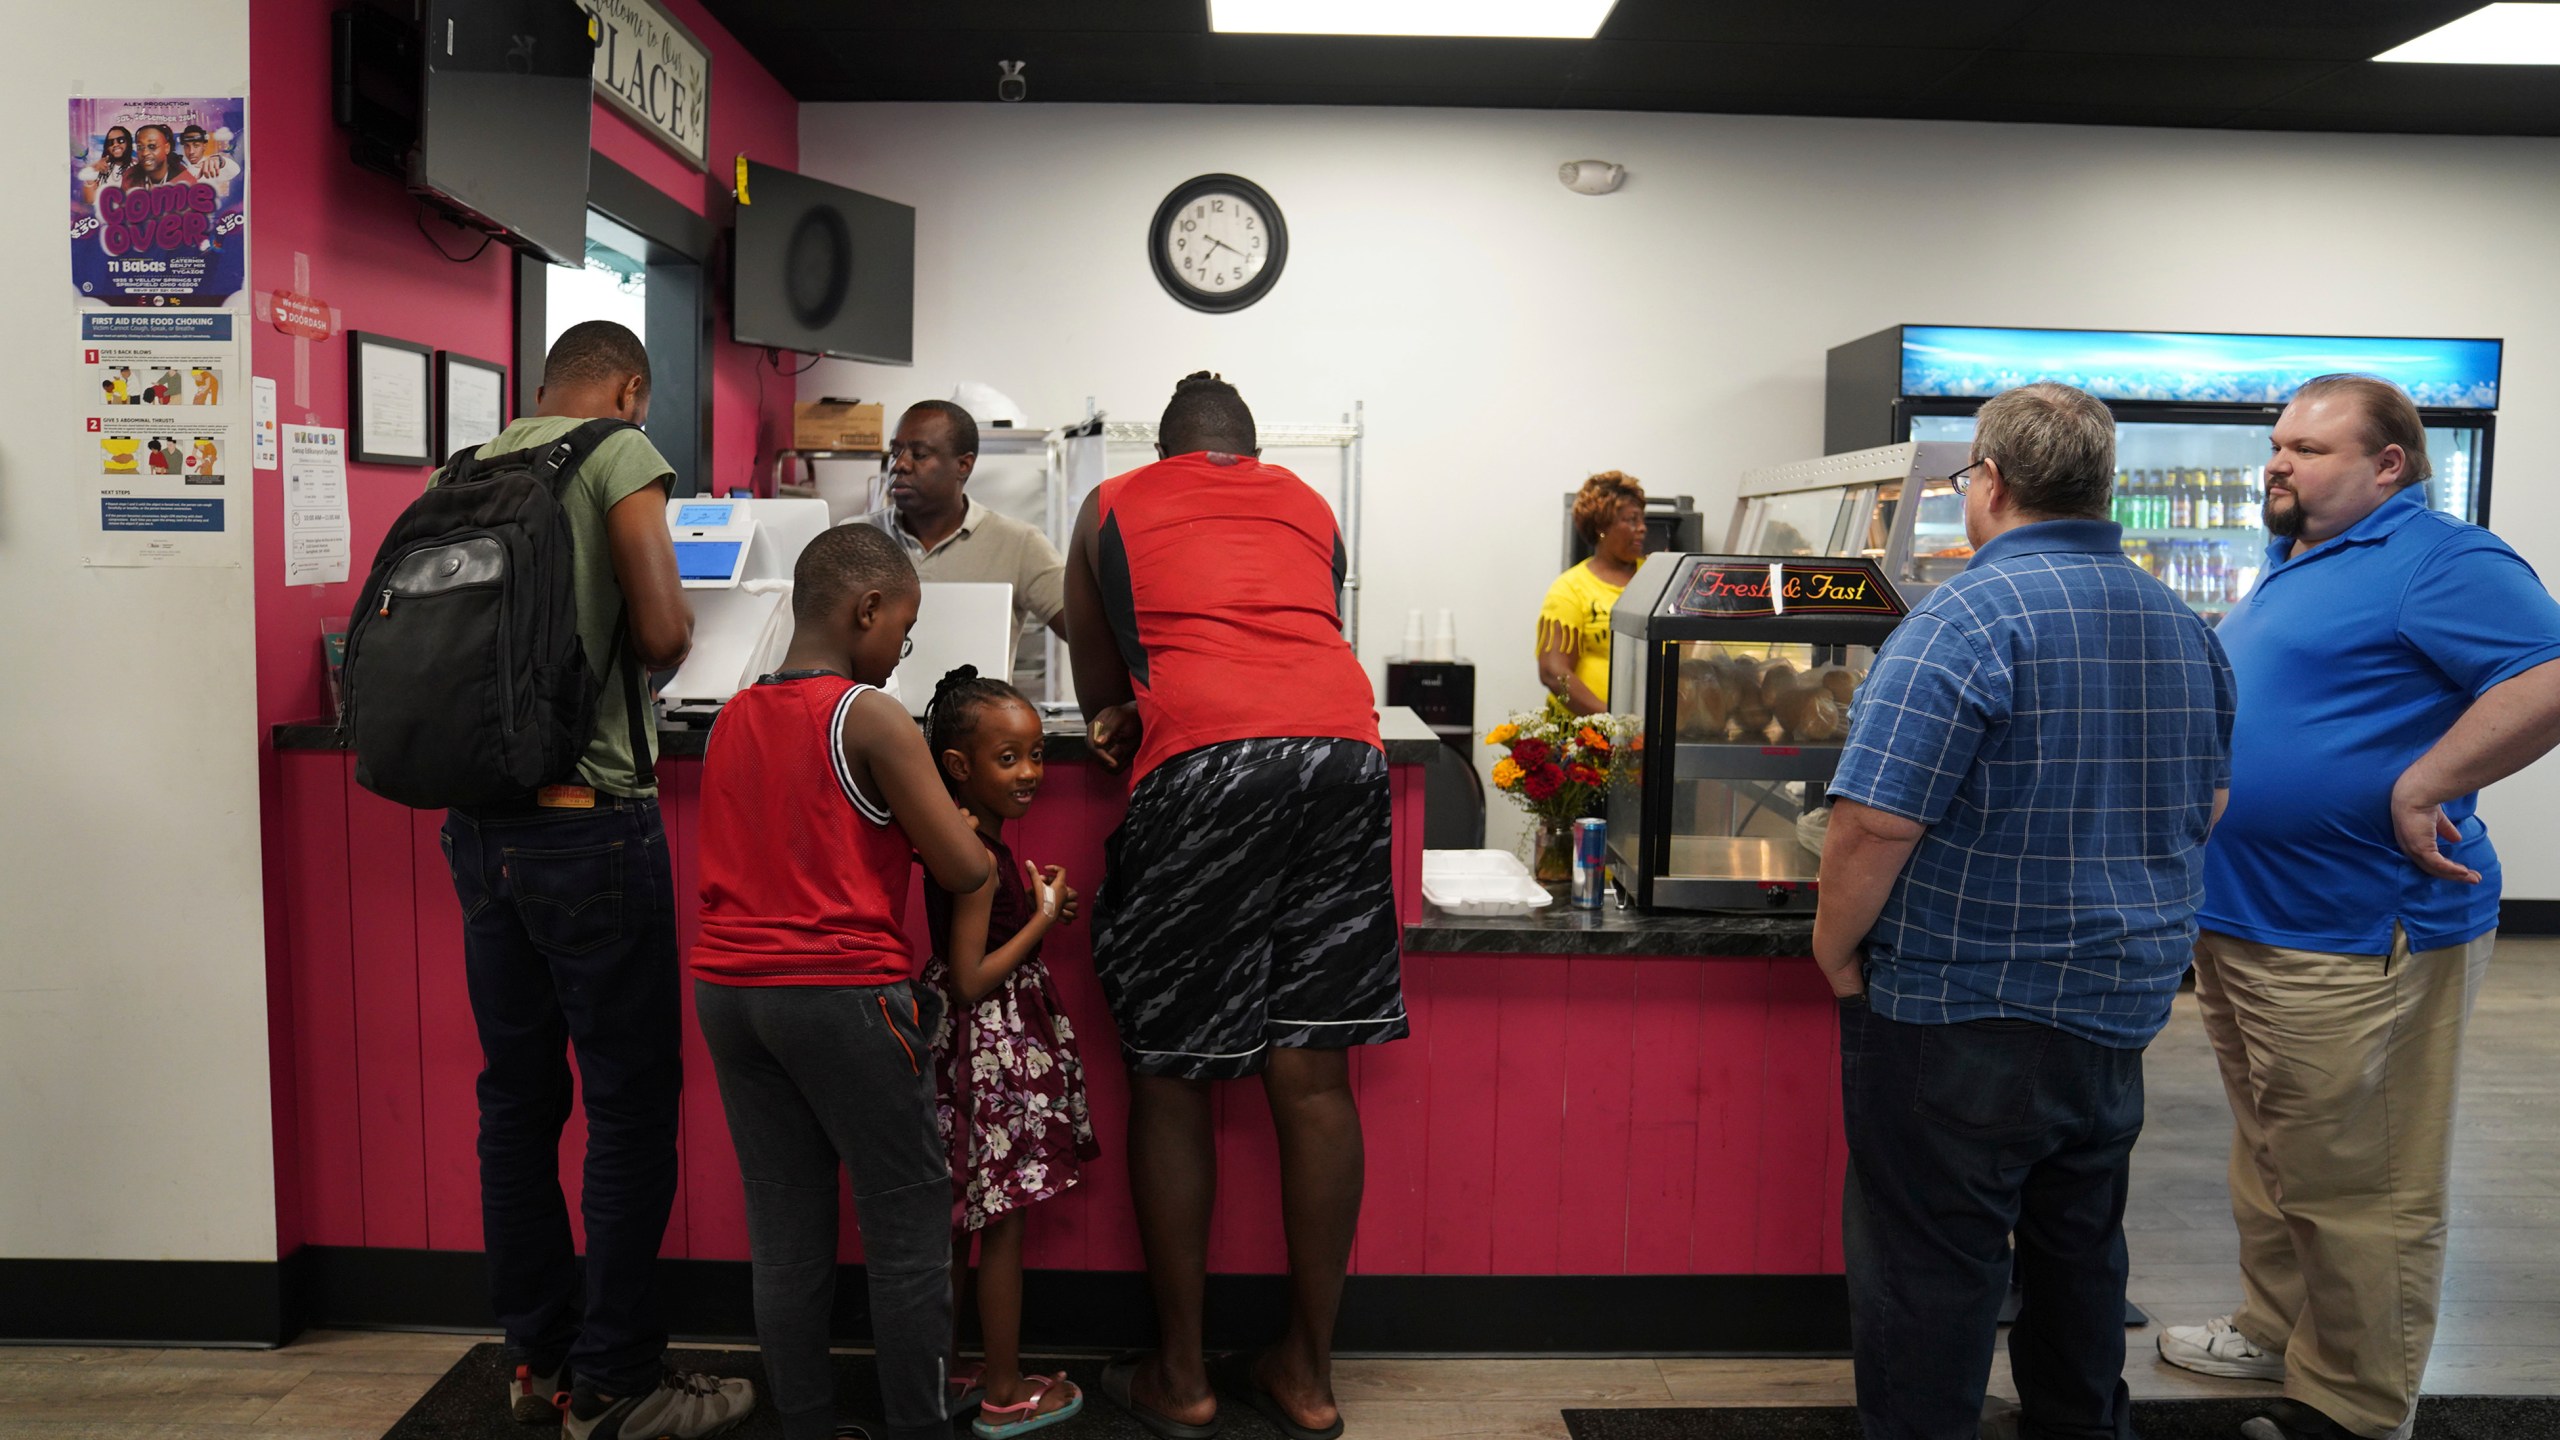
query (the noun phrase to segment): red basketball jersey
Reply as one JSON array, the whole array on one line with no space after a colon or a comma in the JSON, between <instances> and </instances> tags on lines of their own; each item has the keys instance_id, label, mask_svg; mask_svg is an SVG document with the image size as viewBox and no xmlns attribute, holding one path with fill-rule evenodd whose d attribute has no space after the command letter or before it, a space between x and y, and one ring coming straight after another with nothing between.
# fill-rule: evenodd
<instances>
[{"instance_id":1,"label":"red basketball jersey","mask_svg":"<svg viewBox=\"0 0 2560 1440\"><path fill-rule=\"evenodd\" d=\"M847 709L867 687L824 672L793 672L743 689L724 707L708 743L700 801L701 931L688 959L694 975L729 985L871 985L915 979L921 967L906 938L904 911L915 857L908 839L880 802L856 790L839 739Z\"/></svg>"},{"instance_id":2,"label":"red basketball jersey","mask_svg":"<svg viewBox=\"0 0 2560 1440\"><path fill-rule=\"evenodd\" d=\"M1133 785L1166 759L1200 747L1246 738L1329 737L1381 743L1369 679L1342 633L1338 595L1347 559L1330 506L1292 472L1249 458L1193 451L1105 481L1098 491L1097 561L1106 611L1131 678L1144 732L1132 770Z\"/></svg>"}]
</instances>

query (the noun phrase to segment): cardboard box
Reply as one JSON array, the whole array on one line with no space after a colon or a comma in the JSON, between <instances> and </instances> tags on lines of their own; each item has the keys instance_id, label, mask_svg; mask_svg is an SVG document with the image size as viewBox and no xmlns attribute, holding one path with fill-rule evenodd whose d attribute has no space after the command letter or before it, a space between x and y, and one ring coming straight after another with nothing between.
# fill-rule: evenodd
<instances>
[{"instance_id":1,"label":"cardboard box","mask_svg":"<svg viewBox=\"0 0 2560 1440\"><path fill-rule=\"evenodd\" d=\"M831 398L794 405L794 448L801 450L847 450L880 451L884 440L884 405Z\"/></svg>"}]
</instances>

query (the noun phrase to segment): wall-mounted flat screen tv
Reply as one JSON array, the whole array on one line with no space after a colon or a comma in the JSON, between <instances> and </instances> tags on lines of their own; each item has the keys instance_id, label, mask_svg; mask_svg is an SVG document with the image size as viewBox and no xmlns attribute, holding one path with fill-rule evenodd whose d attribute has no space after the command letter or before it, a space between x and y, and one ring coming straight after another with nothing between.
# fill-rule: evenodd
<instances>
[{"instance_id":1,"label":"wall-mounted flat screen tv","mask_svg":"<svg viewBox=\"0 0 2560 1440\"><path fill-rule=\"evenodd\" d=\"M588 15L572 0L423 0L423 100L411 184L500 235L507 243L563 266L583 264L591 135L593 46Z\"/></svg>"},{"instance_id":2,"label":"wall-mounted flat screen tv","mask_svg":"<svg viewBox=\"0 0 2560 1440\"><path fill-rule=\"evenodd\" d=\"M732 255L732 337L741 344L880 363L912 364L915 214L912 207L750 161L743 203L737 207Z\"/></svg>"}]
</instances>

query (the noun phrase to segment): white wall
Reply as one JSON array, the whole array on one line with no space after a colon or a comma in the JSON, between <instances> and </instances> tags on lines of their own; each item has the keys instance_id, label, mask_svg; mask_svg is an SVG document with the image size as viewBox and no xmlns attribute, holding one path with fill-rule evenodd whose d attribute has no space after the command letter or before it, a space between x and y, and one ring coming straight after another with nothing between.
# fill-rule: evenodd
<instances>
[{"instance_id":1,"label":"white wall","mask_svg":"<svg viewBox=\"0 0 2560 1440\"><path fill-rule=\"evenodd\" d=\"M1363 654L1373 667L1398 646L1408 607L1455 607L1463 651L1479 662L1479 723L1539 699L1529 655L1535 608L1559 561L1559 496L1593 469L1623 468L1658 493L1693 493L1719 535L1740 470L1820 453L1824 350L1896 322L2504 337L2509 342L2495 475L2494 525L2548 576L2560 579L2560 506L2543 458L2560 452L2559 141L2336 136L1628 114L1314 108L1023 106L805 106L800 156L809 173L918 206L917 359L912 370L825 363L801 391L910 402L976 378L998 386L1045 424L1077 417L1088 394L1116 416L1152 419L1183 372L1220 369L1267 421L1329 420L1364 398L1370 423ZM1212 170L1244 174L1274 194L1290 229L1288 271L1265 301L1236 316L1204 316L1173 303L1151 276L1143 240L1156 204L1179 181ZM2560 760L2502 785L2487 802L2514 897L2560 896ZM1620 194L1584 198L1557 184L1558 163L1588 156L1625 163L1632 175Z\"/></svg>"},{"instance_id":2,"label":"white wall","mask_svg":"<svg viewBox=\"0 0 2560 1440\"><path fill-rule=\"evenodd\" d=\"M186 15L169 46L105 44L92 6L13 6L0 81L0 192L17 199L0 214L0 483L0 873L0 1257L273 1260L276 1246L261 899L251 571L231 569L83 569L81 453L95 467L95 445L77 432L83 405L66 234L67 100L74 95L239 96L248 85L247 0L221 0ZM233 505L247 509L247 485L234 482Z\"/></svg>"}]
</instances>

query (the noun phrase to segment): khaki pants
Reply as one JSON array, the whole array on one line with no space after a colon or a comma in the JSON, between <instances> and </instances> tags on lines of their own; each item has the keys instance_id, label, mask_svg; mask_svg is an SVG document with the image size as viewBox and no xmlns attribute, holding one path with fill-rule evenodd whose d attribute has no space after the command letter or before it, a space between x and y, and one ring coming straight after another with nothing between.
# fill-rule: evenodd
<instances>
[{"instance_id":1,"label":"khaki pants","mask_svg":"<svg viewBox=\"0 0 2560 1440\"><path fill-rule=\"evenodd\" d=\"M2412 953L2397 929L2390 954L2331 954L2258 944L2207 931L2195 953L2199 1006L2236 1120L2228 1181L2239 1234L2244 1300L2234 1325L2254 1343L2287 1359L2286 1393L2370 1440L2407 1433L2433 1342L2444 1263L2448 1185L2461 1038L2494 942L2494 933L2459 946Z\"/></svg>"}]
</instances>

